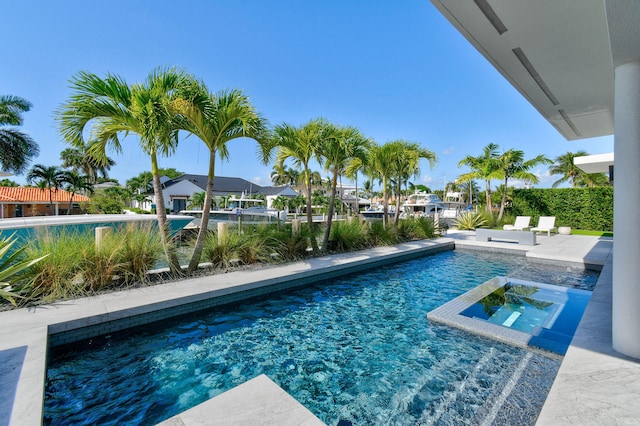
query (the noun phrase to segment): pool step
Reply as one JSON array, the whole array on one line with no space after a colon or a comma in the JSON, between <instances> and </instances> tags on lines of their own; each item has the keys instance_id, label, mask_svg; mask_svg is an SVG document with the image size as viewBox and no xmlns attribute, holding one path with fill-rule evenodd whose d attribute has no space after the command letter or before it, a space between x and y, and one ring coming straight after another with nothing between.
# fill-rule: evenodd
<instances>
[{"instance_id":1,"label":"pool step","mask_svg":"<svg viewBox=\"0 0 640 426\"><path fill-rule=\"evenodd\" d=\"M478 375L489 363L495 357L496 353L495 348L491 347L488 352L484 354L468 377L458 385L454 391L449 391L445 392L439 404L432 410L425 410L422 415L420 420L420 424L436 424L444 414L456 410L451 408L465 391L469 383L473 383Z\"/></svg>"},{"instance_id":2,"label":"pool step","mask_svg":"<svg viewBox=\"0 0 640 426\"><path fill-rule=\"evenodd\" d=\"M527 367L533 355L531 352L527 352L522 359L513 373L509 378L504 388L492 404L487 415L485 417L480 424L482 426L489 426L493 424L497 415L507 398L515 388L523 372Z\"/></svg>"}]
</instances>

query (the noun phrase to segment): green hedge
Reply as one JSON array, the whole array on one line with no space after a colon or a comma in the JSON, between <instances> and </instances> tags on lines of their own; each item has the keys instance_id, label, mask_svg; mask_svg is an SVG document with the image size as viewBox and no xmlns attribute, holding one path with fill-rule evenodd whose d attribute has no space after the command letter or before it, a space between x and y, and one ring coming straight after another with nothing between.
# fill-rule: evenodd
<instances>
[{"instance_id":1,"label":"green hedge","mask_svg":"<svg viewBox=\"0 0 640 426\"><path fill-rule=\"evenodd\" d=\"M613 187L599 187L595 188L532 189L515 189L511 210L512 215L531 216L533 226L537 223L539 216L556 216L556 226L569 226L575 229L606 231L613 232Z\"/></svg>"}]
</instances>

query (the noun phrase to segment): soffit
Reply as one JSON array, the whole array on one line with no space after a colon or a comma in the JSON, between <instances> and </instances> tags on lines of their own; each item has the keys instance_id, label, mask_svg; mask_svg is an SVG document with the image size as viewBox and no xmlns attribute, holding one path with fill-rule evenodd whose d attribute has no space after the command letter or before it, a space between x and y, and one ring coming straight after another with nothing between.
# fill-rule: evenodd
<instances>
[{"instance_id":1,"label":"soffit","mask_svg":"<svg viewBox=\"0 0 640 426\"><path fill-rule=\"evenodd\" d=\"M467 39L565 138L572 140L613 134L613 115L614 83L609 44L609 36L603 0L556 1L508 0L430 0L438 9Z\"/></svg>"}]
</instances>

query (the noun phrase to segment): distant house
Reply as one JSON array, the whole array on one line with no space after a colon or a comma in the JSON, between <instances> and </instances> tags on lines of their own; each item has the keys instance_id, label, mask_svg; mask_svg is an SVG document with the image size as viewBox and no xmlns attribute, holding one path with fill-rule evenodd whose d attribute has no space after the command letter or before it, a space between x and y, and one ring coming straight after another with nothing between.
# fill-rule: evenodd
<instances>
[{"instance_id":1,"label":"distant house","mask_svg":"<svg viewBox=\"0 0 640 426\"><path fill-rule=\"evenodd\" d=\"M213 190L214 200L214 208L217 201L222 197L235 196L237 199L244 195L249 198L258 194L265 195L268 207L270 207L274 199L279 196L294 197L299 194L289 186L274 187L272 186L264 187L241 178L217 176L214 179L214 186ZM177 178L167 180L163 182L163 195L165 203L165 208L169 209L172 213L176 213L187 208L192 197L196 193L205 192L208 177L204 175L185 174ZM151 204L155 204L155 197L150 193L149 201L141 208L151 209Z\"/></svg>"},{"instance_id":2,"label":"distant house","mask_svg":"<svg viewBox=\"0 0 640 426\"><path fill-rule=\"evenodd\" d=\"M66 214L71 197L71 193L62 189L48 189L17 187L0 187L0 218L39 216L51 215L50 202L50 192L52 196L54 210L53 215ZM80 194L74 194L71 214L81 214L79 203L91 201L88 197Z\"/></svg>"}]
</instances>

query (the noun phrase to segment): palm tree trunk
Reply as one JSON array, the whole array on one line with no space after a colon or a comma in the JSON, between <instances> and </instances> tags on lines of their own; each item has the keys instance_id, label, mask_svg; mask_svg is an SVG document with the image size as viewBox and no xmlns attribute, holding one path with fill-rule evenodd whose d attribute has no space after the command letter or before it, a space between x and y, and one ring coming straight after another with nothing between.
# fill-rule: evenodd
<instances>
[{"instance_id":1,"label":"palm tree trunk","mask_svg":"<svg viewBox=\"0 0 640 426\"><path fill-rule=\"evenodd\" d=\"M200 227L197 237L193 253L188 268L188 272L192 272L196 270L200 261L201 256L208 234L208 226L212 201L212 196L214 183L215 157L215 151L210 151L210 158L207 184L205 192L205 197Z\"/></svg>"},{"instance_id":2,"label":"palm tree trunk","mask_svg":"<svg viewBox=\"0 0 640 426\"><path fill-rule=\"evenodd\" d=\"M72 201L74 196L74 192L71 192L69 206L67 211L67 215L71 215L70 214L72 207Z\"/></svg>"},{"instance_id":3,"label":"palm tree trunk","mask_svg":"<svg viewBox=\"0 0 640 426\"><path fill-rule=\"evenodd\" d=\"M55 215L53 201L53 196L52 196L54 188L50 188L50 192L49 196L50 200L50 205L51 215L53 216Z\"/></svg>"},{"instance_id":4,"label":"palm tree trunk","mask_svg":"<svg viewBox=\"0 0 640 426\"><path fill-rule=\"evenodd\" d=\"M385 176L383 179L383 227L386 228L388 227L388 210L387 187L387 181Z\"/></svg>"},{"instance_id":5,"label":"palm tree trunk","mask_svg":"<svg viewBox=\"0 0 640 426\"><path fill-rule=\"evenodd\" d=\"M507 185L508 179L509 178L505 177L503 195L502 193L500 212L499 210L498 221L502 219L505 208L506 203L507 189Z\"/></svg>"},{"instance_id":6,"label":"palm tree trunk","mask_svg":"<svg viewBox=\"0 0 640 426\"><path fill-rule=\"evenodd\" d=\"M317 242L315 237L313 219L312 209L311 190L311 181L310 172L308 168L305 171L305 182L307 193L306 201L307 219L308 228L310 236L310 242L314 253L318 252L318 247Z\"/></svg>"},{"instance_id":7,"label":"palm tree trunk","mask_svg":"<svg viewBox=\"0 0 640 426\"><path fill-rule=\"evenodd\" d=\"M330 233L332 223L332 219L334 212L334 207L336 195L337 179L337 168L333 174L330 200L327 220L326 227L322 244L322 248L325 252L327 250Z\"/></svg>"},{"instance_id":8,"label":"palm tree trunk","mask_svg":"<svg viewBox=\"0 0 640 426\"><path fill-rule=\"evenodd\" d=\"M394 227L396 231L398 230L399 218L400 214L400 210L401 188L401 179L398 179L398 181L396 191L396 208L394 216Z\"/></svg>"},{"instance_id":9,"label":"palm tree trunk","mask_svg":"<svg viewBox=\"0 0 640 426\"><path fill-rule=\"evenodd\" d=\"M163 246L169 267L171 272L174 276L178 276L182 275L182 271L172 243L170 240L170 236L164 201L161 185L156 152L151 152L152 171L154 192L156 201L156 211L158 222L158 226Z\"/></svg>"},{"instance_id":10,"label":"palm tree trunk","mask_svg":"<svg viewBox=\"0 0 640 426\"><path fill-rule=\"evenodd\" d=\"M490 185L490 181L487 180L486 183L486 187L485 191L486 195L486 208L487 212L491 213L491 204Z\"/></svg>"}]
</instances>

